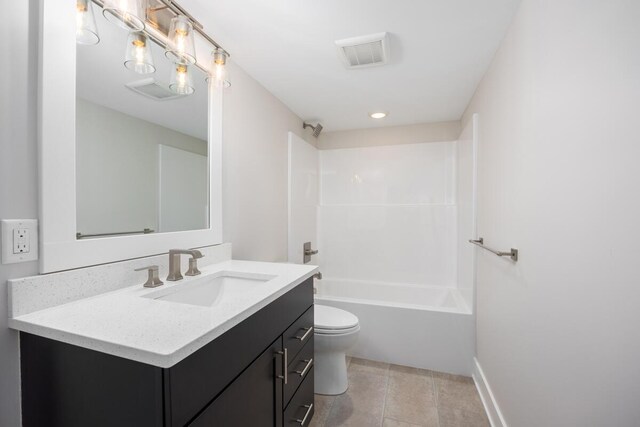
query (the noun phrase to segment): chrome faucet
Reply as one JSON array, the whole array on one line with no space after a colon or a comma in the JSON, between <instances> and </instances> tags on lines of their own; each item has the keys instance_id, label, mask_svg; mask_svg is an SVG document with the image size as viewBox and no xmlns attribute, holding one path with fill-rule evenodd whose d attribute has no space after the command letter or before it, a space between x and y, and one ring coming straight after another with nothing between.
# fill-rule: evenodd
<instances>
[{"instance_id":1,"label":"chrome faucet","mask_svg":"<svg viewBox=\"0 0 640 427\"><path fill-rule=\"evenodd\" d=\"M177 281L183 279L181 272L181 254L191 255L189 262L189 268L185 274L189 276L194 276L200 274L200 272L197 267L197 260L203 257L202 253L198 250L191 250L173 249L169 251L169 274L167 278L168 281Z\"/></svg>"}]
</instances>

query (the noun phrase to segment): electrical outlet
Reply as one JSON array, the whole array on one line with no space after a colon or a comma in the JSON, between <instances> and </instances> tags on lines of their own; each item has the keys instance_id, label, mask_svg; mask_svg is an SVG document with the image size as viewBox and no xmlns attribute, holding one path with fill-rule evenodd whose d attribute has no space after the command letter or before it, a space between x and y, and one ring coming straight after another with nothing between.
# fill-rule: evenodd
<instances>
[{"instance_id":1,"label":"electrical outlet","mask_svg":"<svg viewBox=\"0 0 640 427\"><path fill-rule=\"evenodd\" d=\"M29 230L26 228L18 228L13 230L13 254L27 254L30 252L29 235Z\"/></svg>"},{"instance_id":2,"label":"electrical outlet","mask_svg":"<svg viewBox=\"0 0 640 427\"><path fill-rule=\"evenodd\" d=\"M2 244L2 248L1 252L2 258L2 264L6 264L37 260L38 258L38 243L37 220L1 220Z\"/></svg>"}]
</instances>

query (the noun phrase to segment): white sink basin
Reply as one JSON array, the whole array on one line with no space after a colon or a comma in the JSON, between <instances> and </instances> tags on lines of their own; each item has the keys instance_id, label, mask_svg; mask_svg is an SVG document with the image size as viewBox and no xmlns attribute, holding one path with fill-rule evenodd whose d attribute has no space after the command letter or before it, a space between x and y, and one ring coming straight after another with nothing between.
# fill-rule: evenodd
<instances>
[{"instance_id":1,"label":"white sink basin","mask_svg":"<svg viewBox=\"0 0 640 427\"><path fill-rule=\"evenodd\" d=\"M272 275L238 272L232 272L225 271L207 275L181 283L167 289L162 289L142 297L158 300L187 304L209 307L221 304L266 282L276 277Z\"/></svg>"}]
</instances>

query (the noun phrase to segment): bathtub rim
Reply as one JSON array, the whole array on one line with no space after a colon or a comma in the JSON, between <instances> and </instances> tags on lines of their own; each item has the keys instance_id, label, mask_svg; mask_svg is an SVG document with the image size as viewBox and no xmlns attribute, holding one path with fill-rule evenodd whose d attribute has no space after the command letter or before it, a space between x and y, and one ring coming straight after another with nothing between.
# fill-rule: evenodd
<instances>
[{"instance_id":1,"label":"bathtub rim","mask_svg":"<svg viewBox=\"0 0 640 427\"><path fill-rule=\"evenodd\" d=\"M450 293L456 303L456 307L452 308L435 305L415 304L389 301L384 301L379 299L359 298L330 295L325 294L321 291L314 295L314 300L342 301L344 302L364 304L386 307L394 307L399 308L460 314L473 315L473 310L468 305L460 293L459 289L455 286L422 285L413 283L383 282L368 280L351 279L328 277L315 284L318 289L322 289L323 282L343 282L359 284L359 285L368 284L379 286L393 287L396 286L415 289L422 289L429 288L430 290L445 291Z\"/></svg>"},{"instance_id":2,"label":"bathtub rim","mask_svg":"<svg viewBox=\"0 0 640 427\"><path fill-rule=\"evenodd\" d=\"M407 309L416 310L466 315L474 315L466 306L454 296L459 306L455 308L451 308L416 304L411 304L392 302L388 302L377 300L373 300L362 298L339 297L322 295L314 295L314 304L322 304L322 301L333 301L376 306L391 308Z\"/></svg>"}]
</instances>

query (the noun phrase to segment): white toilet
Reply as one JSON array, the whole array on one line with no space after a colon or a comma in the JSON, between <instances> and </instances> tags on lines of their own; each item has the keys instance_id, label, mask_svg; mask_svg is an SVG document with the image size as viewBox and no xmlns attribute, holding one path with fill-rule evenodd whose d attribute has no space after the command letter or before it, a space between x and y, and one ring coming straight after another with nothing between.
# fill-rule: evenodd
<instances>
[{"instance_id":1,"label":"white toilet","mask_svg":"<svg viewBox=\"0 0 640 427\"><path fill-rule=\"evenodd\" d=\"M314 321L315 357L314 368L315 394L336 395L344 393L348 387L346 359L346 351L356 343L360 328L358 318L350 312L333 307L316 304L314 308Z\"/></svg>"}]
</instances>

